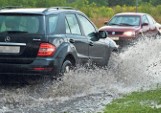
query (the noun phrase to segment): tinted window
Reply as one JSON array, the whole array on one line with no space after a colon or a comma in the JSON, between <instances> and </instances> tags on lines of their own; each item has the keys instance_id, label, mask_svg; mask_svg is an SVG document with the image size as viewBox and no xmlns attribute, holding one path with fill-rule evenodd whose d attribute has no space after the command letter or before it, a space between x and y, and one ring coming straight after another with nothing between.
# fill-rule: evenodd
<instances>
[{"instance_id":1,"label":"tinted window","mask_svg":"<svg viewBox=\"0 0 161 113\"><path fill-rule=\"evenodd\" d=\"M75 14L67 14L66 17L68 25L69 23L69 27L70 29L72 34L77 34L81 35L81 34L78 22L76 17Z\"/></svg>"},{"instance_id":2,"label":"tinted window","mask_svg":"<svg viewBox=\"0 0 161 113\"><path fill-rule=\"evenodd\" d=\"M42 17L40 16L35 16L31 15L33 16L23 15L25 16L21 15L22 16L16 15L0 15L0 32L11 31L22 31L30 33L43 33L42 30L44 28L40 29L43 23L41 21Z\"/></svg>"},{"instance_id":3,"label":"tinted window","mask_svg":"<svg viewBox=\"0 0 161 113\"><path fill-rule=\"evenodd\" d=\"M96 32L96 30L94 26L93 27L93 23L92 25L90 21L89 23L89 20L85 17L81 15L78 15L78 17L80 21L83 28L84 32L86 36L90 36L92 33Z\"/></svg>"},{"instance_id":4,"label":"tinted window","mask_svg":"<svg viewBox=\"0 0 161 113\"><path fill-rule=\"evenodd\" d=\"M108 25L125 25L129 26L127 25L134 26L139 26L140 24L140 17L139 16L135 16L129 15L131 16L127 15L123 15L119 16L116 16L112 18Z\"/></svg>"},{"instance_id":5,"label":"tinted window","mask_svg":"<svg viewBox=\"0 0 161 113\"><path fill-rule=\"evenodd\" d=\"M51 15L53 16L49 16L48 23L48 34L53 34L55 31L57 23L58 17L58 15Z\"/></svg>"}]
</instances>

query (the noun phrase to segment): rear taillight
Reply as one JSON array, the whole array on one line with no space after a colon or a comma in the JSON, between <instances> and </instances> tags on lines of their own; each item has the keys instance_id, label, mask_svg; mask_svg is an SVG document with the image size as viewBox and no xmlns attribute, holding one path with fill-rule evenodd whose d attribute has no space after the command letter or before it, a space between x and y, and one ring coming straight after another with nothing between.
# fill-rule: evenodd
<instances>
[{"instance_id":1,"label":"rear taillight","mask_svg":"<svg viewBox=\"0 0 161 113\"><path fill-rule=\"evenodd\" d=\"M32 69L35 71L52 71L52 68L44 68L40 67L36 67Z\"/></svg>"},{"instance_id":2,"label":"rear taillight","mask_svg":"<svg viewBox=\"0 0 161 113\"><path fill-rule=\"evenodd\" d=\"M41 43L39 48L38 55L36 56L41 57L48 57L53 56L54 52L55 54L56 49L57 48L53 45L49 43Z\"/></svg>"}]
</instances>

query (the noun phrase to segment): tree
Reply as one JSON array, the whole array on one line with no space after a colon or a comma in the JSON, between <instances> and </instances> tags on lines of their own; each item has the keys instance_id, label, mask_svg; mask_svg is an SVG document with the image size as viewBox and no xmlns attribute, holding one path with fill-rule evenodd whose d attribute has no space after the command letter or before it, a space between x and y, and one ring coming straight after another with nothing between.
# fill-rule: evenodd
<instances>
[{"instance_id":1,"label":"tree","mask_svg":"<svg viewBox=\"0 0 161 113\"><path fill-rule=\"evenodd\" d=\"M151 3L150 2L152 1L150 0L141 0L141 2Z\"/></svg>"},{"instance_id":2,"label":"tree","mask_svg":"<svg viewBox=\"0 0 161 113\"><path fill-rule=\"evenodd\" d=\"M123 6L124 5L130 6L135 5L135 0L108 0L109 7L110 6L114 6L119 5Z\"/></svg>"},{"instance_id":3,"label":"tree","mask_svg":"<svg viewBox=\"0 0 161 113\"><path fill-rule=\"evenodd\" d=\"M90 5L92 3L94 3L98 6L107 6L108 4L108 0L89 0Z\"/></svg>"},{"instance_id":4,"label":"tree","mask_svg":"<svg viewBox=\"0 0 161 113\"><path fill-rule=\"evenodd\" d=\"M151 0L151 4L156 6L157 5L161 4L161 0Z\"/></svg>"}]
</instances>

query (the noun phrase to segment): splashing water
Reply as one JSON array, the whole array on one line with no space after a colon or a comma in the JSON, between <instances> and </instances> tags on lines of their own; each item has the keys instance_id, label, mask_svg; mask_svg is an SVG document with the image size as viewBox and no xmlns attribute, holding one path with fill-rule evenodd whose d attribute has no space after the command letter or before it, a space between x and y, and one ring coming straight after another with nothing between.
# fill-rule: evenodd
<instances>
[{"instance_id":1,"label":"splashing water","mask_svg":"<svg viewBox=\"0 0 161 113\"><path fill-rule=\"evenodd\" d=\"M104 91L118 87L118 89L117 90L123 90L123 92L129 88L135 89L136 90L141 88L146 87L152 86L161 81L161 51L161 40L159 39L153 39L143 38L145 39L139 41L136 45L129 47L126 52L125 50L124 52L119 54L115 53L111 56L108 67L104 69L97 68L94 70L88 70L81 68L81 69L71 73L69 75L65 76L63 82L58 89L61 90L65 91L64 88L68 90L67 91L68 92L63 92L63 94L68 95L79 93L93 93L93 90L97 92L102 89ZM122 86L122 88L120 89L119 88Z\"/></svg>"},{"instance_id":2,"label":"splashing water","mask_svg":"<svg viewBox=\"0 0 161 113\"><path fill-rule=\"evenodd\" d=\"M28 85L23 87L10 87L0 86L0 112L10 111L18 113L25 112L44 112L42 113L62 112L66 111L75 113L78 112L94 112L98 110L103 106L108 103L113 99L123 94L139 90L145 90L153 87L158 85L161 81L161 39L143 38L145 39L140 40L134 45L127 48L127 50L121 53L113 53L110 59L108 68L95 68L94 70L90 69L86 69L82 67L79 68L75 71L70 73L63 77L62 81L54 81L52 82L48 80L43 80L43 82L39 84L32 85Z\"/></svg>"}]
</instances>

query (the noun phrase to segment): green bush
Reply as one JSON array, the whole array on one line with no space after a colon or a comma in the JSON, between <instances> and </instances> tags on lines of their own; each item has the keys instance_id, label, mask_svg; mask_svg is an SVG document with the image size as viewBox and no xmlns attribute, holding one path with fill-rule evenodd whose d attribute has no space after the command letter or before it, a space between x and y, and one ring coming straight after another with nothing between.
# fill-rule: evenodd
<instances>
[{"instance_id":1,"label":"green bush","mask_svg":"<svg viewBox=\"0 0 161 113\"><path fill-rule=\"evenodd\" d=\"M115 14L117 13L126 12L136 12L136 7L134 6L119 5L112 7L107 6L103 5L102 6L97 4L95 3L97 2L89 2L89 0L11 0L0 0L0 7L9 6L16 6L33 7L47 7L62 6L66 6L73 7L82 11L83 12L88 16L93 19L94 18L99 18L99 22L101 17L103 20L103 22L105 18L109 19L110 18ZM138 7L138 12L141 12L148 13L154 17L157 21L161 23L161 5L154 6L149 3L143 3L145 4L140 4Z\"/></svg>"}]
</instances>

